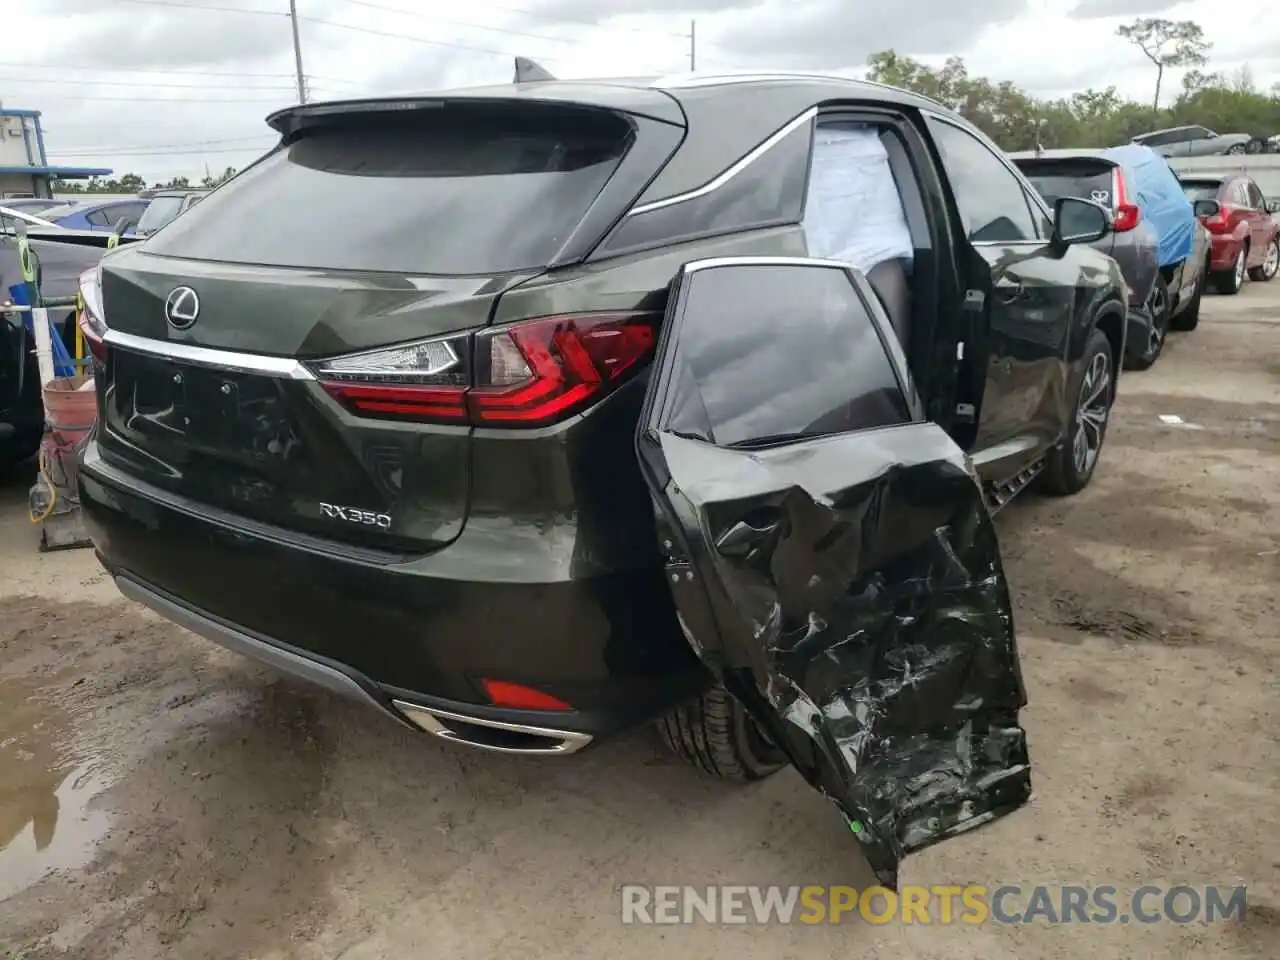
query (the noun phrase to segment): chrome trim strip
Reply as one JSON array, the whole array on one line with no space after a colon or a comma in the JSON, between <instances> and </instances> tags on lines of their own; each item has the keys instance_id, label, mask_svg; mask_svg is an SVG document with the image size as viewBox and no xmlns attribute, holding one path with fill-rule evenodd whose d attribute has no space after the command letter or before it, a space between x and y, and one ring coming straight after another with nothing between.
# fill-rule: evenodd
<instances>
[{"instance_id":1,"label":"chrome trim strip","mask_svg":"<svg viewBox=\"0 0 1280 960\"><path fill-rule=\"evenodd\" d=\"M567 755L582 749L593 740L591 735L578 732L484 719L397 700L392 700L393 706L408 718L413 724L438 737L467 746L499 753L533 755ZM557 742L551 746L523 748L502 746L478 742L449 728L442 720L453 720L486 728L543 737Z\"/></svg>"},{"instance_id":2,"label":"chrome trim strip","mask_svg":"<svg viewBox=\"0 0 1280 960\"><path fill-rule=\"evenodd\" d=\"M793 132L816 117L819 111L817 107L812 107L793 119L712 180L701 186L685 193L655 201L634 208L626 215L629 217L659 209L707 195L730 181Z\"/></svg>"},{"instance_id":3,"label":"chrome trim strip","mask_svg":"<svg viewBox=\"0 0 1280 960\"><path fill-rule=\"evenodd\" d=\"M744 255L702 259L685 263L684 268L686 273L692 273L705 269L732 266L774 266L825 267L846 270L856 270L853 264L843 261L819 258L757 255Z\"/></svg>"},{"instance_id":4,"label":"chrome trim strip","mask_svg":"<svg viewBox=\"0 0 1280 960\"><path fill-rule=\"evenodd\" d=\"M313 381L317 378L309 369L294 358L264 356L195 346L176 342L152 339L109 329L103 339L107 345L134 352L216 369L269 376L284 379Z\"/></svg>"}]
</instances>

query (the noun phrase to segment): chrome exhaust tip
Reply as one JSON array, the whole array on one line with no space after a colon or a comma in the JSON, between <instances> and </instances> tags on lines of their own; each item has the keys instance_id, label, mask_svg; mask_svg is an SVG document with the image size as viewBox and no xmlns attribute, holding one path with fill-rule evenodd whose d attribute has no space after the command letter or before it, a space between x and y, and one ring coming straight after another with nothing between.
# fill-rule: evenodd
<instances>
[{"instance_id":1,"label":"chrome exhaust tip","mask_svg":"<svg viewBox=\"0 0 1280 960\"><path fill-rule=\"evenodd\" d=\"M437 737L468 746L500 753L531 755L565 755L577 752L589 744L593 738L588 734L529 725L504 722L463 715L393 699L392 704L402 715L417 727Z\"/></svg>"}]
</instances>

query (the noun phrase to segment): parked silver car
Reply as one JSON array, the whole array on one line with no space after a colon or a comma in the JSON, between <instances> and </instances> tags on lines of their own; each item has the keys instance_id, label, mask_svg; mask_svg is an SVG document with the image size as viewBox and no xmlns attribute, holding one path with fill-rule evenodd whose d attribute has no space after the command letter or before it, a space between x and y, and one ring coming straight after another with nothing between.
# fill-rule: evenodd
<instances>
[{"instance_id":1,"label":"parked silver car","mask_svg":"<svg viewBox=\"0 0 1280 960\"><path fill-rule=\"evenodd\" d=\"M1149 147L1167 157L1233 155L1266 152L1266 141L1246 133L1235 133L1219 134L1203 126L1190 125L1153 131L1133 138L1131 142Z\"/></svg>"}]
</instances>

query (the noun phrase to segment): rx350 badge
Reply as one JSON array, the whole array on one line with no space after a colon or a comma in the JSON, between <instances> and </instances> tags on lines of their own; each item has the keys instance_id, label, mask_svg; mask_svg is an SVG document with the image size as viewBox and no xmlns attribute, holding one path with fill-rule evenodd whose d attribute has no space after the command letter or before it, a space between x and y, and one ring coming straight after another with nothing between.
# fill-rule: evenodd
<instances>
[{"instance_id":1,"label":"rx350 badge","mask_svg":"<svg viewBox=\"0 0 1280 960\"><path fill-rule=\"evenodd\" d=\"M392 520L389 514L347 506L337 505L322 502L319 504L321 515L326 518L351 523L356 525L373 527L386 530L390 528Z\"/></svg>"}]
</instances>

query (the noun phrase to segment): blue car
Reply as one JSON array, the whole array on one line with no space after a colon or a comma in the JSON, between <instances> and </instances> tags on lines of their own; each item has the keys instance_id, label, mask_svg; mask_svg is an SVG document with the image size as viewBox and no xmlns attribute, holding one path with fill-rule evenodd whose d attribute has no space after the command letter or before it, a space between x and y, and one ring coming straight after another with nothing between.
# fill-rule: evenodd
<instances>
[{"instance_id":1,"label":"blue car","mask_svg":"<svg viewBox=\"0 0 1280 960\"><path fill-rule=\"evenodd\" d=\"M135 225L147 207L149 201L138 198L89 200L69 202L42 211L39 216L67 229L111 232L122 218L127 218Z\"/></svg>"}]
</instances>

